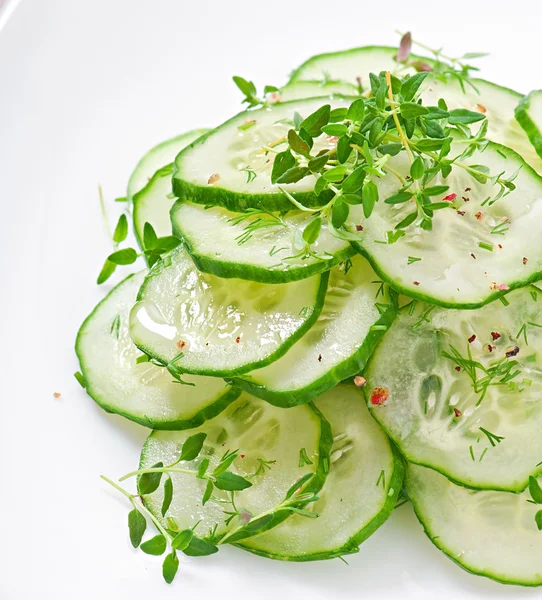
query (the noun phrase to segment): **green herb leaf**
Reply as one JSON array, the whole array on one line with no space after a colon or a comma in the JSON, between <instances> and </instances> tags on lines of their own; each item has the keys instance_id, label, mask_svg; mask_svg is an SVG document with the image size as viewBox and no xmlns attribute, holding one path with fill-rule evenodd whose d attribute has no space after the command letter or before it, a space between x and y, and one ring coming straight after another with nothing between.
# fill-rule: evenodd
<instances>
[{"instance_id":1,"label":"green herb leaf","mask_svg":"<svg viewBox=\"0 0 542 600\"><path fill-rule=\"evenodd\" d=\"M218 476L214 483L217 488L221 490L228 491L240 491L248 488L252 486L252 483L246 479L240 476L230 472L225 472Z\"/></svg>"},{"instance_id":2,"label":"green herb leaf","mask_svg":"<svg viewBox=\"0 0 542 600\"><path fill-rule=\"evenodd\" d=\"M146 250L150 250L155 248L157 243L158 238L156 233L153 227L149 222L145 222L144 226L143 237L143 245Z\"/></svg>"},{"instance_id":3,"label":"green herb leaf","mask_svg":"<svg viewBox=\"0 0 542 600\"><path fill-rule=\"evenodd\" d=\"M353 170L343 182L341 189L343 193L353 193L357 192L362 188L366 175L366 173L363 166L359 166Z\"/></svg>"},{"instance_id":4,"label":"green herb leaf","mask_svg":"<svg viewBox=\"0 0 542 600\"><path fill-rule=\"evenodd\" d=\"M346 194L341 194L341 199L348 204L353 205L357 205L362 204L362 199L361 195L348 193Z\"/></svg>"},{"instance_id":5,"label":"green herb leaf","mask_svg":"<svg viewBox=\"0 0 542 600\"><path fill-rule=\"evenodd\" d=\"M332 225L335 229L339 229L346 221L349 215L349 208L348 204L344 202L339 198L333 204L331 217Z\"/></svg>"},{"instance_id":6,"label":"green herb leaf","mask_svg":"<svg viewBox=\"0 0 542 600\"><path fill-rule=\"evenodd\" d=\"M204 505L208 502L211 497L214 487L212 480L208 480L206 486L202 500L202 505Z\"/></svg>"},{"instance_id":7,"label":"green herb leaf","mask_svg":"<svg viewBox=\"0 0 542 600\"><path fill-rule=\"evenodd\" d=\"M183 444L180 459L182 461L191 461L195 459L200 453L203 447L204 442L207 436L206 433L201 432L191 436L187 438Z\"/></svg>"},{"instance_id":8,"label":"green herb leaf","mask_svg":"<svg viewBox=\"0 0 542 600\"><path fill-rule=\"evenodd\" d=\"M376 184L372 181L368 181L364 186L362 192L362 202L364 215L367 219L370 217L373 211L375 205L378 200L379 193Z\"/></svg>"},{"instance_id":9,"label":"green herb leaf","mask_svg":"<svg viewBox=\"0 0 542 600\"><path fill-rule=\"evenodd\" d=\"M172 479L168 476L164 484L164 495L161 509L161 513L164 518L171 504L173 497L173 484Z\"/></svg>"},{"instance_id":10,"label":"green herb leaf","mask_svg":"<svg viewBox=\"0 0 542 600\"><path fill-rule=\"evenodd\" d=\"M144 542L140 545L140 549L147 554L157 556L161 555L165 552L167 545L166 538L160 534Z\"/></svg>"},{"instance_id":11,"label":"green herb leaf","mask_svg":"<svg viewBox=\"0 0 542 600\"><path fill-rule=\"evenodd\" d=\"M542 510L541 510L537 512L535 516L535 521L540 532L541 530L542 532Z\"/></svg>"},{"instance_id":12,"label":"green herb leaf","mask_svg":"<svg viewBox=\"0 0 542 600\"><path fill-rule=\"evenodd\" d=\"M311 149L308 143L301 138L296 132L296 131L292 129L288 131L288 141L293 151L306 157L310 156L310 151Z\"/></svg>"},{"instance_id":13,"label":"green herb leaf","mask_svg":"<svg viewBox=\"0 0 542 600\"><path fill-rule=\"evenodd\" d=\"M208 458L204 458L201 462L198 467L197 474L197 478L202 479L205 474L206 473L210 463L210 461Z\"/></svg>"},{"instance_id":14,"label":"green herb leaf","mask_svg":"<svg viewBox=\"0 0 542 600\"><path fill-rule=\"evenodd\" d=\"M301 123L301 127L303 127L312 138L318 137L322 132L322 128L329 123L331 109L330 105L324 105L310 115Z\"/></svg>"},{"instance_id":15,"label":"green herb leaf","mask_svg":"<svg viewBox=\"0 0 542 600\"><path fill-rule=\"evenodd\" d=\"M404 119L414 119L427 114L429 112L427 107L416 103L405 102L400 105L400 112Z\"/></svg>"},{"instance_id":16,"label":"green herb leaf","mask_svg":"<svg viewBox=\"0 0 542 600\"><path fill-rule=\"evenodd\" d=\"M346 135L341 137L340 137L337 143L337 148L336 152L337 158L342 165L347 161L351 154L353 150L351 146L351 139Z\"/></svg>"},{"instance_id":17,"label":"green herb leaf","mask_svg":"<svg viewBox=\"0 0 542 600\"><path fill-rule=\"evenodd\" d=\"M109 279L116 269L116 265L108 260L106 260L98 276L97 281L98 286L103 283Z\"/></svg>"},{"instance_id":18,"label":"green herb leaf","mask_svg":"<svg viewBox=\"0 0 542 600\"><path fill-rule=\"evenodd\" d=\"M329 136L334 136L339 137L347 133L348 129L345 125L341 124L330 124L323 127L322 132Z\"/></svg>"},{"instance_id":19,"label":"green herb leaf","mask_svg":"<svg viewBox=\"0 0 542 600\"><path fill-rule=\"evenodd\" d=\"M182 551L188 547L194 536L192 529L185 529L176 535L172 542L172 548Z\"/></svg>"},{"instance_id":20,"label":"green herb leaf","mask_svg":"<svg viewBox=\"0 0 542 600\"><path fill-rule=\"evenodd\" d=\"M128 234L128 223L127 219L126 214L122 213L120 216L114 231L113 238L114 243L120 243L125 240Z\"/></svg>"},{"instance_id":21,"label":"green herb leaf","mask_svg":"<svg viewBox=\"0 0 542 600\"><path fill-rule=\"evenodd\" d=\"M485 165L469 165L469 174L477 181L482 184L486 183L490 174L490 169Z\"/></svg>"},{"instance_id":22,"label":"green herb leaf","mask_svg":"<svg viewBox=\"0 0 542 600\"><path fill-rule=\"evenodd\" d=\"M303 233L303 238L309 246L313 244L319 237L322 225L322 217L318 216L308 223L308 225L304 228Z\"/></svg>"},{"instance_id":23,"label":"green herb leaf","mask_svg":"<svg viewBox=\"0 0 542 600\"><path fill-rule=\"evenodd\" d=\"M403 149L403 145L400 143L390 143L379 146L378 150L382 155L388 154L391 156L395 156Z\"/></svg>"},{"instance_id":24,"label":"green herb leaf","mask_svg":"<svg viewBox=\"0 0 542 600\"><path fill-rule=\"evenodd\" d=\"M330 157L328 153L312 158L308 163L308 167L310 171L315 172L319 172L327 163Z\"/></svg>"},{"instance_id":25,"label":"green herb leaf","mask_svg":"<svg viewBox=\"0 0 542 600\"><path fill-rule=\"evenodd\" d=\"M450 117L449 115L448 121L451 125L455 125L459 124L463 125L467 125L475 123L485 119L485 115L478 112L469 111L469 110L460 108L449 111Z\"/></svg>"},{"instance_id":26,"label":"green herb leaf","mask_svg":"<svg viewBox=\"0 0 542 600\"><path fill-rule=\"evenodd\" d=\"M395 228L397 230L404 229L410 225L416 220L418 216L417 212L412 212L414 213L411 213L396 225Z\"/></svg>"},{"instance_id":27,"label":"green herb leaf","mask_svg":"<svg viewBox=\"0 0 542 600\"><path fill-rule=\"evenodd\" d=\"M198 537L194 536L187 547L183 551L184 554L191 557L206 556L214 554L218 552L217 546L209 542Z\"/></svg>"},{"instance_id":28,"label":"green herb leaf","mask_svg":"<svg viewBox=\"0 0 542 600\"><path fill-rule=\"evenodd\" d=\"M277 183L284 184L291 183L295 183L299 181L310 174L310 170L308 168L295 166L289 169L284 173L277 179Z\"/></svg>"},{"instance_id":29,"label":"green herb leaf","mask_svg":"<svg viewBox=\"0 0 542 600\"><path fill-rule=\"evenodd\" d=\"M138 490L141 495L145 495L150 494L157 490L160 484L161 478L163 474L162 472L155 472L153 473L145 473L140 476L138 480ZM162 462L159 462L152 466L152 468L161 468L164 466Z\"/></svg>"},{"instance_id":30,"label":"green herb leaf","mask_svg":"<svg viewBox=\"0 0 542 600\"><path fill-rule=\"evenodd\" d=\"M285 500L289 499L306 483L314 476L314 473L307 473L302 477L295 482L288 490L285 496Z\"/></svg>"},{"instance_id":31,"label":"green herb leaf","mask_svg":"<svg viewBox=\"0 0 542 600\"><path fill-rule=\"evenodd\" d=\"M296 161L289 149L285 151L277 154L274 159L272 172L271 177L271 181L273 184L277 182L280 177L288 170L296 165Z\"/></svg>"},{"instance_id":32,"label":"green herb leaf","mask_svg":"<svg viewBox=\"0 0 542 600\"><path fill-rule=\"evenodd\" d=\"M161 254L171 251L177 247L181 244L181 240L174 236L164 236L156 239L156 250Z\"/></svg>"},{"instance_id":33,"label":"green herb leaf","mask_svg":"<svg viewBox=\"0 0 542 600\"><path fill-rule=\"evenodd\" d=\"M257 532L265 529L274 519L274 515L270 514L254 519L234 533L228 536L227 543L233 544L252 536Z\"/></svg>"},{"instance_id":34,"label":"green herb leaf","mask_svg":"<svg viewBox=\"0 0 542 600\"><path fill-rule=\"evenodd\" d=\"M365 103L363 99L359 98L352 103L348 109L346 118L351 121L355 122L359 122L363 121L365 114Z\"/></svg>"},{"instance_id":35,"label":"green herb leaf","mask_svg":"<svg viewBox=\"0 0 542 600\"><path fill-rule=\"evenodd\" d=\"M542 489L538 482L536 478L530 475L529 480L529 490L533 501L537 504L542 504Z\"/></svg>"},{"instance_id":36,"label":"green herb leaf","mask_svg":"<svg viewBox=\"0 0 542 600\"><path fill-rule=\"evenodd\" d=\"M391 196L383 201L387 204L393 205L405 203L411 199L413 195L412 192L400 192Z\"/></svg>"},{"instance_id":37,"label":"green herb leaf","mask_svg":"<svg viewBox=\"0 0 542 600\"><path fill-rule=\"evenodd\" d=\"M410 172L411 177L416 180L420 179L424 176L425 172L425 166L422 157L418 156L411 165Z\"/></svg>"},{"instance_id":38,"label":"green herb leaf","mask_svg":"<svg viewBox=\"0 0 542 600\"><path fill-rule=\"evenodd\" d=\"M143 516L138 510L134 508L128 515L128 519L129 535L132 546L136 549L140 545L147 526L146 520Z\"/></svg>"},{"instance_id":39,"label":"green herb leaf","mask_svg":"<svg viewBox=\"0 0 542 600\"><path fill-rule=\"evenodd\" d=\"M323 173L324 179L329 182L341 182L344 177L346 173L346 167L342 166L337 166Z\"/></svg>"},{"instance_id":40,"label":"green herb leaf","mask_svg":"<svg viewBox=\"0 0 542 600\"><path fill-rule=\"evenodd\" d=\"M343 107L339 108L338 108L331 110L330 115L329 122L331 123L340 122L344 121L347 117L347 109Z\"/></svg>"},{"instance_id":41,"label":"green herb leaf","mask_svg":"<svg viewBox=\"0 0 542 600\"><path fill-rule=\"evenodd\" d=\"M107 260L112 263L116 265L126 265L133 264L137 259L138 255L136 251L132 248L126 248L114 252L108 256Z\"/></svg>"},{"instance_id":42,"label":"green herb leaf","mask_svg":"<svg viewBox=\"0 0 542 600\"><path fill-rule=\"evenodd\" d=\"M401 92L403 99L407 102L411 101L415 96L428 74L427 72L421 72L413 75L409 78L404 81L402 85Z\"/></svg>"},{"instance_id":43,"label":"green herb leaf","mask_svg":"<svg viewBox=\"0 0 542 600\"><path fill-rule=\"evenodd\" d=\"M431 197L441 195L445 193L449 190L449 186L443 185L437 185L439 186L435 186L424 188L423 191L423 195Z\"/></svg>"},{"instance_id":44,"label":"green herb leaf","mask_svg":"<svg viewBox=\"0 0 542 600\"><path fill-rule=\"evenodd\" d=\"M297 465L301 468L307 465L311 465L315 463L308 458L307 452L305 448L301 448L299 454L299 465Z\"/></svg>"},{"instance_id":45,"label":"green herb leaf","mask_svg":"<svg viewBox=\"0 0 542 600\"><path fill-rule=\"evenodd\" d=\"M163 578L168 584L172 583L177 573L179 566L179 560L177 554L175 550L174 550L166 556L163 562L162 569Z\"/></svg>"}]
</instances>

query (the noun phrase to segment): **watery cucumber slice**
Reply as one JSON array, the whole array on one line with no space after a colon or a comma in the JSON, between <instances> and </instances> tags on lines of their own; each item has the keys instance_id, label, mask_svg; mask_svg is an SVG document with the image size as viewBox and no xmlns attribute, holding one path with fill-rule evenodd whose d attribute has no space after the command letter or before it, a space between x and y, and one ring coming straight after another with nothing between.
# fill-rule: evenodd
<instances>
[{"instance_id":1,"label":"watery cucumber slice","mask_svg":"<svg viewBox=\"0 0 542 600\"><path fill-rule=\"evenodd\" d=\"M542 90L537 90L524 97L516 108L515 114L517 120L527 135L532 145L538 156L542 158Z\"/></svg>"},{"instance_id":2,"label":"watery cucumber slice","mask_svg":"<svg viewBox=\"0 0 542 600\"><path fill-rule=\"evenodd\" d=\"M160 462L168 466L179 457L181 447L187 436L202 432L207 434L203 450L195 461L181 464L183 468L196 470L204 458L211 460L208 472L212 471L226 451L240 450L231 470L252 482L252 487L235 493L236 506L256 517L280 504L289 488L302 477L310 472L315 474L309 484L311 491L317 492L322 486L328 473L332 436L329 424L317 410L308 405L285 411L274 407L260 400L244 394L221 414L198 429L188 432L153 432L144 445L139 468L148 468ZM224 522L227 516L224 511L232 511L231 494L215 488L213 495L224 503L213 500L201 505L207 481L186 473L172 473L174 495L166 516L174 519L179 529L191 528L198 524L195 534L204 537L217 524L217 534L225 533L240 524L237 516L228 526ZM148 508L168 527L167 520L160 514L165 490L162 484L156 492L144 497ZM292 513L283 510L275 512L270 528L288 517ZM304 448L312 464L298 466L301 448Z\"/></svg>"},{"instance_id":3,"label":"watery cucumber slice","mask_svg":"<svg viewBox=\"0 0 542 600\"><path fill-rule=\"evenodd\" d=\"M306 118L327 102L334 108L349 106L352 99L338 98L331 99L315 98L292 102L282 102L270 107L241 113L207 134L179 153L176 159L173 181L173 190L180 199L210 205L218 205L237 212L242 212L249 208L264 206L268 210L291 210L292 204L280 190L278 184L270 184L274 155L262 148L271 146L278 151L285 149L287 144L286 138L288 130L292 128L295 112ZM294 184L285 184L280 186L292 194L306 206L320 205L323 200L313 194L315 177L309 176ZM329 148L332 143L326 135L314 140L313 154L320 149ZM247 169L255 174L249 178Z\"/></svg>"},{"instance_id":4,"label":"watery cucumber slice","mask_svg":"<svg viewBox=\"0 0 542 600\"><path fill-rule=\"evenodd\" d=\"M397 192L400 184L393 174L389 174L378 180L380 198L370 218L365 220L360 207L352 207L351 222L363 224L364 229L357 247L370 261L376 272L392 286L410 296L448 307L474 308L489 302L515 288L522 287L542 277L542 247L532 227L542 219L542 178L513 151L502 146L490 143L485 151L476 153L464 164L488 166L492 174L504 173L503 178L512 178L520 170L514 182L516 189L492 204L485 201L495 196L501 186L477 181L464 169L456 166L447 179L434 178L432 185L444 183L450 187L447 195L455 194L458 210L449 208L435 212L432 232L413 226L404 229L405 235L392 243L387 243L389 233L396 233L395 226L415 209L411 202L395 205L386 204L383 200ZM407 175L409 166L404 155L397 155L389 163ZM460 151L452 148L453 156ZM442 197L433 200L442 201Z\"/></svg>"},{"instance_id":5,"label":"watery cucumber slice","mask_svg":"<svg viewBox=\"0 0 542 600\"><path fill-rule=\"evenodd\" d=\"M529 476L542 471L542 371L540 367L542 348L542 293L535 287L510 294L506 308L500 301L475 311L458 311L420 305L409 315L409 309L403 309L373 354L366 372L367 384L365 388L372 414L389 434L409 461L436 469L455 481L473 488L518 491L526 487ZM463 358L449 358L442 353L454 356L454 348Z\"/></svg>"},{"instance_id":6,"label":"watery cucumber slice","mask_svg":"<svg viewBox=\"0 0 542 600\"><path fill-rule=\"evenodd\" d=\"M150 150L141 158L130 177L127 189L127 197L130 202L134 195L145 187L154 173L164 166L171 163L180 150L208 131L208 129L196 129L188 132L165 141L155 146Z\"/></svg>"},{"instance_id":7,"label":"watery cucumber slice","mask_svg":"<svg viewBox=\"0 0 542 600\"><path fill-rule=\"evenodd\" d=\"M356 96L358 93L358 88L354 85L348 82L304 81L298 81L289 84L281 89L279 93L280 102L284 102L321 96L332 96L336 95L351 96Z\"/></svg>"},{"instance_id":8,"label":"watery cucumber slice","mask_svg":"<svg viewBox=\"0 0 542 600\"><path fill-rule=\"evenodd\" d=\"M520 495L505 492L475 491L456 485L435 471L410 464L407 469L406 489L418 517L431 541L455 562L468 571L494 579L503 583L531 586L542 586L542 534L535 521L535 515L542 507L529 502L531 497L528 491Z\"/></svg>"},{"instance_id":9,"label":"watery cucumber slice","mask_svg":"<svg viewBox=\"0 0 542 600\"><path fill-rule=\"evenodd\" d=\"M308 333L304 336L280 359L268 366L234 379L234 384L278 406L287 407L307 402L363 369L378 342L396 316L396 301L378 279L367 262L359 256L352 260L351 268L337 267L331 271L325 303L318 320Z\"/></svg>"},{"instance_id":10,"label":"watery cucumber slice","mask_svg":"<svg viewBox=\"0 0 542 600\"><path fill-rule=\"evenodd\" d=\"M330 459L330 471L323 489L318 495L320 499L309 508L319 518L311 518L295 515L273 530L243 542L241 546L250 551L275 559L300 561L327 559L358 551L358 546L386 521L393 509L401 489L404 469L402 461L386 436L370 416L364 404L360 391L349 385L341 385L316 400L316 405L329 420L334 436L334 442Z\"/></svg>"},{"instance_id":11,"label":"watery cucumber slice","mask_svg":"<svg viewBox=\"0 0 542 600\"><path fill-rule=\"evenodd\" d=\"M312 219L310 214L298 210L292 211L283 216L263 213L247 214L231 212L219 207L207 208L200 204L178 201L172 209L171 217L174 233L183 240L197 267L201 270L222 277L233 277L266 283L278 283L299 280L327 270L354 255L355 251L349 243L334 237L324 224L317 242L311 247L317 256L307 256L302 250L305 242L297 236ZM259 227L267 222L269 227Z\"/></svg>"},{"instance_id":12,"label":"watery cucumber slice","mask_svg":"<svg viewBox=\"0 0 542 600\"><path fill-rule=\"evenodd\" d=\"M329 273L286 284L265 285L237 279L224 279L198 272L184 247L179 247L163 260L155 265L145 280L140 290L137 303L132 310L130 320L131 337L139 348L170 368L173 373L185 372L218 376L228 376L243 373L272 362L284 354L317 320L324 301Z\"/></svg>"},{"instance_id":13,"label":"watery cucumber slice","mask_svg":"<svg viewBox=\"0 0 542 600\"><path fill-rule=\"evenodd\" d=\"M223 380L210 377L188 376L184 379L189 385L181 385L175 382L168 371L149 362L136 363L141 354L130 339L128 324L129 314L146 273L141 272L128 277L110 292L98 305L82 325L77 337L76 348L88 394L106 411L117 413L143 425L157 429L182 429L200 426L206 419L213 417L239 396L239 392L230 388Z\"/></svg>"}]
</instances>

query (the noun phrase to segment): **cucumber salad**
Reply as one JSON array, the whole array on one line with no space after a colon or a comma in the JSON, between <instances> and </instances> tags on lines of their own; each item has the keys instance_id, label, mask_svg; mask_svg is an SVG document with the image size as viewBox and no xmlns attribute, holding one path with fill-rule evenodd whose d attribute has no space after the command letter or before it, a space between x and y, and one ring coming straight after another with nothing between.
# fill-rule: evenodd
<instances>
[{"instance_id":1,"label":"cucumber salad","mask_svg":"<svg viewBox=\"0 0 542 600\"><path fill-rule=\"evenodd\" d=\"M163 577L170 584L179 570L180 556L200 557L216 553L226 543L267 558L290 561L324 560L356 553L398 506L410 502L429 540L465 570L507 584L542 586L542 247L536 223L542 222L542 90L525 95L473 76L476 53L453 59L414 41L408 32L396 48L370 46L314 56L297 68L283 87L266 86L262 91L241 76L232 78L244 96L245 110L212 129L195 130L165 141L145 154L130 177L123 210L112 235L114 247L97 278L100 285L127 265L132 267L85 320L77 336L78 380L97 405L151 429L137 466L123 477L101 477L127 499L129 537L134 547L161 558Z\"/></svg>"}]
</instances>

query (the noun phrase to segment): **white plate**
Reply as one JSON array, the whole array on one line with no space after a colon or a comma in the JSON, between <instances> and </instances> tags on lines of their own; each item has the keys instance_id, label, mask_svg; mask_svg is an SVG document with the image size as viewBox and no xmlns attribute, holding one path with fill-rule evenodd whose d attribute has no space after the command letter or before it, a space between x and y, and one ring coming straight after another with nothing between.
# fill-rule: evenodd
<instances>
[{"instance_id":1,"label":"white plate","mask_svg":"<svg viewBox=\"0 0 542 600\"><path fill-rule=\"evenodd\" d=\"M152 598L343 600L413 598L420 599L541 598L542 592L503 586L466 574L433 548L406 505L345 565L338 560L314 564L282 564L229 548L208 559L182 559L178 580L170 588L161 580L160 560L130 549L127 537L127 506L98 479L101 472L115 477L134 467L146 430L103 413L83 393L71 374L78 368L72 348L77 327L103 293L93 282L110 247L100 216L96 185L102 184L107 200L124 194L127 177L140 155L156 142L188 129L219 123L239 109L239 94L229 79L235 74L280 86L289 70L313 53L365 44L395 44L394 27L413 28L420 39L457 53L488 49L494 56L484 62L484 76L523 90L542 84L537 72L540 32L536 4L523 1L520 14L507 2L457 1L446 7L427 0L421 2L301 1L117 0L23 0L9 17L13 2L4 7L0 37L0 222L2 251L0 257L1 375L0 596L3 600L140 600Z\"/></svg>"}]
</instances>

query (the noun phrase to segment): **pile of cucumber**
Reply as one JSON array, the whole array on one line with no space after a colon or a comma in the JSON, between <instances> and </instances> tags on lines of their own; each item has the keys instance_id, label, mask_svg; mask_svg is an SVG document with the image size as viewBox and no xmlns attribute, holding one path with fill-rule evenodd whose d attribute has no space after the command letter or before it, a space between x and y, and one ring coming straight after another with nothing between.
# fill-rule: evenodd
<instances>
[{"instance_id":1,"label":"pile of cucumber","mask_svg":"<svg viewBox=\"0 0 542 600\"><path fill-rule=\"evenodd\" d=\"M268 558L293 561L321 560L351 554L387 520L398 502L410 501L430 541L464 569L502 582L530 586L542 585L542 286L542 242L538 232L542 211L542 91L525 96L489 82L440 71L437 58L413 57L398 61L395 48L367 47L314 56L294 71L288 84L214 129L194 131L169 140L146 153L130 178L127 197L135 235L150 268L131 274L113 288L85 320L77 336L76 350L86 391L102 408L153 429L142 451L134 494L113 482L131 501L130 532L132 543L150 554L164 554L164 578L170 583L178 567L178 551L191 556L211 554L226 542ZM417 89L409 111L435 107L435 114L484 115L486 140L467 157L478 176L457 168L429 183L443 190L433 203L453 202L451 209L435 210L431 227L396 227L406 205L401 196L416 177L403 152L380 153L363 175L379 192L369 211L361 184L345 197L355 228L322 209L328 197L318 189L320 174L275 181L274 168L296 152L312 160L328 155L337 186L352 174L350 158L337 161L332 146L348 128L355 153L367 151L371 129L347 120L355 103L370 101L378 73L402 87L421 72L429 73ZM144 543L145 518L157 528L157 535ZM159 240L166 240L165 250L152 254ZM493 199L502 180L508 182L500 197ZM390 130L394 101L390 91ZM473 121L469 139L481 124ZM465 140L453 138L453 148Z\"/></svg>"}]
</instances>

